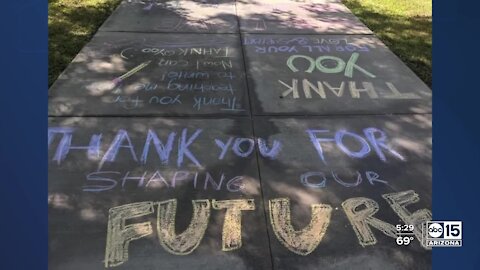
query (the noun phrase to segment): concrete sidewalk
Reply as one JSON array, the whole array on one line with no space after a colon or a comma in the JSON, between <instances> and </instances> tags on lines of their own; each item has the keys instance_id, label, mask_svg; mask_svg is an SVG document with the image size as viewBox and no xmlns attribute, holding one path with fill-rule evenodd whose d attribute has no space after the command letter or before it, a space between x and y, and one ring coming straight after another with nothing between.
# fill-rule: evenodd
<instances>
[{"instance_id":1,"label":"concrete sidewalk","mask_svg":"<svg viewBox=\"0 0 480 270\"><path fill-rule=\"evenodd\" d=\"M50 89L49 174L49 269L431 269L430 250L423 245L421 223L431 219L431 90L339 1L297 1L213 0L183 1L129 0L121 4ZM397 236L410 243L398 246ZM414 225L403 227L404 231L397 231L396 225Z\"/></svg>"}]
</instances>

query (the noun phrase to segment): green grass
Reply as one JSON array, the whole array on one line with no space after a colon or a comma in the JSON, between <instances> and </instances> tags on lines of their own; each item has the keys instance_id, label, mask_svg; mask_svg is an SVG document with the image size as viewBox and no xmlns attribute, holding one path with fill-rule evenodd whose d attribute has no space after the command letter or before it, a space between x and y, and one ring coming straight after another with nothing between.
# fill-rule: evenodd
<instances>
[{"instance_id":1,"label":"green grass","mask_svg":"<svg viewBox=\"0 0 480 270\"><path fill-rule=\"evenodd\" d=\"M431 65L432 33L432 4L431 0L343 0L342 2L364 23L400 58L427 84L431 87L432 83Z\"/></svg>"},{"instance_id":2,"label":"green grass","mask_svg":"<svg viewBox=\"0 0 480 270\"><path fill-rule=\"evenodd\" d=\"M71 61L84 45L90 40L93 35L120 2L122 0L49 0L49 16L48 20L49 32L49 74L48 80L50 86Z\"/></svg>"}]
</instances>

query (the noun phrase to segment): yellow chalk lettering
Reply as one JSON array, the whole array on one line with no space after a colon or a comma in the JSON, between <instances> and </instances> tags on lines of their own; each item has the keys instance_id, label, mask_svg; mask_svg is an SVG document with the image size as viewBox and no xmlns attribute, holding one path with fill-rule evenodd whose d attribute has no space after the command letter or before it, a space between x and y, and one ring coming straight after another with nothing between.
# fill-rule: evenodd
<instances>
[{"instance_id":1,"label":"yellow chalk lettering","mask_svg":"<svg viewBox=\"0 0 480 270\"><path fill-rule=\"evenodd\" d=\"M187 255L194 251L198 246L203 238L209 221L210 213L210 204L209 200L192 200L193 210L192 220L186 230L182 233L177 235L175 231L175 219L177 204L176 198L171 200L163 201L158 203L157 227L160 244L169 252L176 255Z\"/></svg>"},{"instance_id":2,"label":"yellow chalk lettering","mask_svg":"<svg viewBox=\"0 0 480 270\"><path fill-rule=\"evenodd\" d=\"M377 99L378 97L378 95L375 90L372 83L366 82L362 82L364 89L357 88L356 86L356 82L352 81L349 81L349 88L352 98L356 98L356 99L360 98L360 93L362 92L366 92L368 96L372 99Z\"/></svg>"},{"instance_id":3,"label":"yellow chalk lettering","mask_svg":"<svg viewBox=\"0 0 480 270\"><path fill-rule=\"evenodd\" d=\"M384 96L385 99L421 99L419 98L421 97L414 93L401 93L392 83L388 82L386 82L387 87L389 88L392 93L389 95Z\"/></svg>"},{"instance_id":4,"label":"yellow chalk lettering","mask_svg":"<svg viewBox=\"0 0 480 270\"><path fill-rule=\"evenodd\" d=\"M152 227L150 222L139 223L135 224L126 225L126 220L150 214L154 212L153 206L153 202L140 202L138 203L133 203L111 208L109 211L106 246L105 259L104 263L106 268L120 265L128 260L128 247L130 242L132 241L146 236L152 234Z\"/></svg>"},{"instance_id":5,"label":"yellow chalk lettering","mask_svg":"<svg viewBox=\"0 0 480 270\"><path fill-rule=\"evenodd\" d=\"M317 81L317 87L316 87L307 79L303 79L302 83L303 85L303 90L306 98L311 99L312 97L311 93L311 89L317 93L321 98L325 99L326 97L324 89L322 83L319 81Z\"/></svg>"},{"instance_id":6,"label":"yellow chalk lettering","mask_svg":"<svg viewBox=\"0 0 480 270\"><path fill-rule=\"evenodd\" d=\"M300 255L308 255L319 245L329 225L332 208L328 205L322 204L311 204L312 217L310 222L306 227L299 231L296 231L293 227L291 222L290 203L288 198L277 199L269 200L270 220L277 239L288 249L293 252Z\"/></svg>"},{"instance_id":7,"label":"yellow chalk lettering","mask_svg":"<svg viewBox=\"0 0 480 270\"><path fill-rule=\"evenodd\" d=\"M292 86L289 85L280 80L277 81L279 82L288 88L288 89L283 92L281 96L282 98L287 96L291 93L294 99L298 99L299 98L298 87L298 80L296 79L292 79Z\"/></svg>"},{"instance_id":8,"label":"yellow chalk lettering","mask_svg":"<svg viewBox=\"0 0 480 270\"><path fill-rule=\"evenodd\" d=\"M428 209L424 209L418 210L412 213L405 207L410 204L416 203L420 200L419 195L412 190L402 192L386 194L381 196L389 203L395 213L408 225L415 225L414 233L416 237L420 242L422 246L426 249L430 249L430 247L427 247L425 241L421 241L423 238L422 232L423 232L425 228L421 228L427 223L425 222L432 220L432 213Z\"/></svg>"},{"instance_id":9,"label":"yellow chalk lettering","mask_svg":"<svg viewBox=\"0 0 480 270\"><path fill-rule=\"evenodd\" d=\"M344 92L345 84L343 81L341 82L339 87L332 87L328 82L324 81L323 83L325 84L330 91L338 97L342 97Z\"/></svg>"},{"instance_id":10,"label":"yellow chalk lettering","mask_svg":"<svg viewBox=\"0 0 480 270\"><path fill-rule=\"evenodd\" d=\"M222 201L212 200L212 207L217 210L223 209L227 209L225 215L222 234L222 251L229 251L237 249L242 246L241 227L241 215L242 215L241 211L250 210L255 210L255 205L253 199L243 200L224 200Z\"/></svg>"},{"instance_id":11,"label":"yellow chalk lettering","mask_svg":"<svg viewBox=\"0 0 480 270\"><path fill-rule=\"evenodd\" d=\"M395 238L396 236L396 231L395 226L373 217L373 216L379 209L378 203L370 199L362 197L348 199L341 204L348 218L359 241L360 245L365 246L377 244L377 241L373 233L370 228L370 226L379 230L388 236ZM360 206L365 206L360 210L358 210Z\"/></svg>"}]
</instances>

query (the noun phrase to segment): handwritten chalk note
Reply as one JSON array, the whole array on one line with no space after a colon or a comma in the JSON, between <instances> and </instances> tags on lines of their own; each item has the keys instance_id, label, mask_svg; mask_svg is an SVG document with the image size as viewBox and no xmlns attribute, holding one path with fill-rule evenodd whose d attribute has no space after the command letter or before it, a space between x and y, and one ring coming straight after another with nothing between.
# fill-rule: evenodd
<instances>
[{"instance_id":1,"label":"handwritten chalk note","mask_svg":"<svg viewBox=\"0 0 480 270\"><path fill-rule=\"evenodd\" d=\"M198 259L223 252L228 257L242 251L257 264L265 268L264 256L268 256L267 227L273 256L282 258L287 254L298 254L308 263L318 263L326 249L339 260L346 260L366 247L378 247L384 250L395 248L396 223L413 224L419 240L423 223L431 219L430 128L431 120L427 117L396 116L388 117L372 116L359 119L354 117L306 119L294 118L257 118L255 124L256 136L254 137L248 120L176 120L157 118L129 118L117 121L107 118L64 118L52 119L48 134L50 178L49 189L52 239L64 239L63 233L78 237L94 232L102 236L86 241L86 245L103 245L104 249L95 253L96 262L108 268L137 265L144 256L137 256L140 250L149 257L148 262L188 256ZM428 250L420 240L402 250L402 256L414 256L422 264L428 264ZM66 251L77 248L65 243ZM253 250L262 250L263 254L254 254ZM260 167L260 175L257 174L257 161ZM345 251L345 243L352 247ZM380 253L382 259L388 254Z\"/></svg>"},{"instance_id":2,"label":"handwritten chalk note","mask_svg":"<svg viewBox=\"0 0 480 270\"><path fill-rule=\"evenodd\" d=\"M50 114L55 115L81 114L136 115L205 115L219 114L248 115L248 101L243 63L241 59L241 51L238 37L234 35L179 35L123 33L100 33L77 57L64 74L51 88Z\"/></svg>"},{"instance_id":3,"label":"handwritten chalk note","mask_svg":"<svg viewBox=\"0 0 480 270\"><path fill-rule=\"evenodd\" d=\"M378 39L368 36L320 35L314 36L288 35L260 35L246 34L243 38L243 45L246 49L249 86L253 91L253 109L255 114L303 114L320 115L366 113L392 113L431 112L431 90L387 49Z\"/></svg>"}]
</instances>

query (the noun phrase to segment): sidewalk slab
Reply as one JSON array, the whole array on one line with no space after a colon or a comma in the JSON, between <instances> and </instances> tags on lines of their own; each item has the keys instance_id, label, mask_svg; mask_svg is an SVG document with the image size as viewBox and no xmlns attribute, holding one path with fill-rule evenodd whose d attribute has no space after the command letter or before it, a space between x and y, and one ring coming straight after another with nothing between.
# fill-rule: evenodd
<instances>
[{"instance_id":1,"label":"sidewalk slab","mask_svg":"<svg viewBox=\"0 0 480 270\"><path fill-rule=\"evenodd\" d=\"M73 118L56 118L49 119L49 261L50 269L105 269L105 257L110 267L121 269L181 269L271 269L271 266L255 149L248 153L247 141L253 141L251 121L246 119L206 119L89 117ZM251 209L242 211L240 228L234 219L225 220L226 210L212 200L253 200ZM129 258L111 252L116 242L108 242L120 237L127 226L134 226L145 222L147 227L135 227L131 243L126 246ZM172 226L177 234L183 233L190 225L194 211L192 200L198 200L199 209L210 209L210 216L202 210L185 237L169 242L173 234L162 234L157 225L164 230ZM238 149L231 143L223 152L215 140L226 142L230 139L244 138ZM241 243L234 237L229 237L241 229ZM225 236L226 249L222 244L222 232ZM136 238L136 233L145 233L144 237ZM124 216L125 223L121 224L121 219L115 218ZM176 208L171 200L177 200ZM161 223L157 220L157 213L160 217ZM166 242L160 245L160 238ZM123 205L124 211L118 210ZM201 239L199 243L194 239Z\"/></svg>"},{"instance_id":2,"label":"sidewalk slab","mask_svg":"<svg viewBox=\"0 0 480 270\"><path fill-rule=\"evenodd\" d=\"M249 115L247 88L239 36L232 34L156 34L99 32L87 46L86 45L50 89L49 116L113 115Z\"/></svg>"},{"instance_id":3,"label":"sidewalk slab","mask_svg":"<svg viewBox=\"0 0 480 270\"><path fill-rule=\"evenodd\" d=\"M253 115L273 115L277 114L304 115L369 114L414 113L431 113L431 90L399 59L378 39L369 35L276 35L242 34L245 49L248 81Z\"/></svg>"},{"instance_id":4,"label":"sidewalk slab","mask_svg":"<svg viewBox=\"0 0 480 270\"><path fill-rule=\"evenodd\" d=\"M109 18L105 22L102 26L99 31L143 32L160 32L177 33L181 32L200 33L238 33L238 25L236 15L234 0L200 0L190 1L170 0L166 1L152 0L124 0Z\"/></svg>"},{"instance_id":5,"label":"sidewalk slab","mask_svg":"<svg viewBox=\"0 0 480 270\"><path fill-rule=\"evenodd\" d=\"M350 269L354 264L356 269L431 269L430 251L420 246L421 229L417 226L414 231L414 240L407 246L399 246L396 242L396 231L389 237L378 229L392 231L390 226L409 224L416 225L414 215L419 218L419 224L425 220L419 217L431 218L432 171L431 166L431 115L410 115L408 116L372 116L285 118L254 117L254 128L256 136L268 139L268 145L281 144L281 149L275 157L259 157L260 174L267 213L270 222L268 226L273 260L275 269ZM330 219L323 215L319 215L320 219L329 221L324 235L317 246L313 245L312 253L304 254L308 249L300 245L301 241L281 242L272 231L271 211L268 200L274 198L288 198L290 203L292 227L297 231L303 230L312 220L311 204L325 204L331 207ZM353 210L359 212L357 226L364 220L368 228L355 231L348 219L342 205L347 199L361 198L359 206ZM398 205L392 207L383 196L388 194L404 192ZM367 215L393 225L389 225L369 219L365 221ZM307 243L317 243L314 236L303 240ZM313 235L317 236L322 226L317 224ZM416 210L427 211L428 215L422 214ZM282 223L276 222L281 229L285 227ZM373 134L374 141L366 133ZM362 211L365 218L360 218ZM292 253L292 249L300 253Z\"/></svg>"},{"instance_id":6,"label":"sidewalk slab","mask_svg":"<svg viewBox=\"0 0 480 270\"><path fill-rule=\"evenodd\" d=\"M237 1L237 13L240 19L240 28L242 32L251 33L302 34L372 34L372 31L365 26L351 11L338 1L290 1L286 0L276 1L271 0L269 1Z\"/></svg>"}]
</instances>

